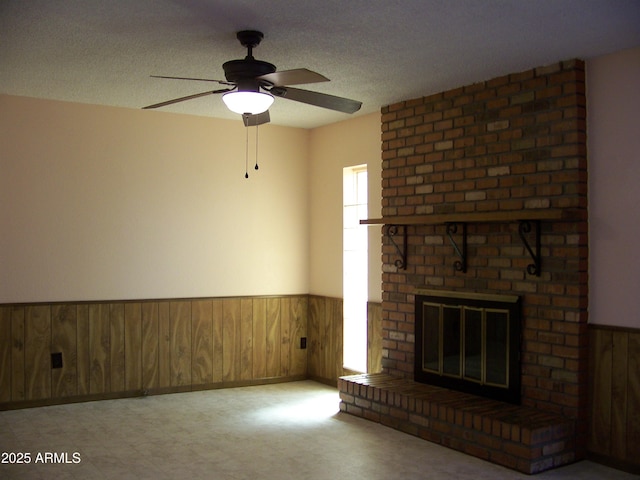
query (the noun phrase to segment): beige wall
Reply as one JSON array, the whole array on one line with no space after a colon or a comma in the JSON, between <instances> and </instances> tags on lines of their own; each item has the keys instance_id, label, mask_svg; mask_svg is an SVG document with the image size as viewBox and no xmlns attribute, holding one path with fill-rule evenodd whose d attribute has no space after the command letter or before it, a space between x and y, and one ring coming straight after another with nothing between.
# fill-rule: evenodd
<instances>
[{"instance_id":1,"label":"beige wall","mask_svg":"<svg viewBox=\"0 0 640 480\"><path fill-rule=\"evenodd\" d=\"M308 293L309 257L307 191L309 131L269 125L260 127L259 152L260 172L253 170L253 130L250 139L250 179L245 179L245 129L240 122L149 111L86 105L1 95L0 106L0 303L248 295Z\"/></svg>"},{"instance_id":2,"label":"beige wall","mask_svg":"<svg viewBox=\"0 0 640 480\"><path fill-rule=\"evenodd\" d=\"M640 256L637 245L640 234L640 132L638 125L638 113L640 109L640 47L593 59L587 62L588 148L589 170L589 214L590 282L589 295L590 323L640 328Z\"/></svg>"},{"instance_id":3,"label":"beige wall","mask_svg":"<svg viewBox=\"0 0 640 480\"><path fill-rule=\"evenodd\" d=\"M381 217L381 160L380 113L374 113L315 129L311 131L310 165L310 294L342 298L342 209L343 167L365 164L368 166L368 180L369 218ZM381 302L381 235L379 226L367 227L369 231L369 301Z\"/></svg>"}]
</instances>

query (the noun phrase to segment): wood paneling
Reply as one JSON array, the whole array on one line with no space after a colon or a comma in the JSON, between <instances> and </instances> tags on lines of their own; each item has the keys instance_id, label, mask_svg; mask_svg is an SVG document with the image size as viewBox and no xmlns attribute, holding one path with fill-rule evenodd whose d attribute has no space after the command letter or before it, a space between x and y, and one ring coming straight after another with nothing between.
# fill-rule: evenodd
<instances>
[{"instance_id":1,"label":"wood paneling","mask_svg":"<svg viewBox=\"0 0 640 480\"><path fill-rule=\"evenodd\" d=\"M108 304L91 304L89 307L89 341L90 377L89 379L90 393L95 394L105 393L111 391L110 354L110 308Z\"/></svg>"},{"instance_id":2,"label":"wood paneling","mask_svg":"<svg viewBox=\"0 0 640 480\"><path fill-rule=\"evenodd\" d=\"M21 401L26 399L25 390L25 308L17 307L11 308L11 401Z\"/></svg>"},{"instance_id":3,"label":"wood paneling","mask_svg":"<svg viewBox=\"0 0 640 480\"><path fill-rule=\"evenodd\" d=\"M159 307L157 302L143 302L141 309L142 337L142 353L141 357L142 363L142 388L146 390L157 388L159 385L159 347L160 343L159 314Z\"/></svg>"},{"instance_id":4,"label":"wood paneling","mask_svg":"<svg viewBox=\"0 0 640 480\"><path fill-rule=\"evenodd\" d=\"M239 378L241 359L241 325L240 321L241 317L241 300L237 298L223 300L223 323L222 327L223 339L223 381L229 382Z\"/></svg>"},{"instance_id":5,"label":"wood paneling","mask_svg":"<svg viewBox=\"0 0 640 480\"><path fill-rule=\"evenodd\" d=\"M352 373L343 367L343 303L342 299L314 296L310 296L298 305L293 307L294 317L301 312L308 312L308 320L303 322L306 326L306 332L300 332L293 335L294 341L298 343L301 336L308 336L308 345L309 351L307 357L309 377L331 384L335 384L340 376ZM367 362L369 373L381 372L382 350L382 309L380 303L368 303L367 312Z\"/></svg>"},{"instance_id":6,"label":"wood paneling","mask_svg":"<svg viewBox=\"0 0 640 480\"><path fill-rule=\"evenodd\" d=\"M159 352L158 373L159 378L158 387L163 388L171 387L171 319L170 302L159 302L159 343L158 348Z\"/></svg>"},{"instance_id":7,"label":"wood paneling","mask_svg":"<svg viewBox=\"0 0 640 480\"><path fill-rule=\"evenodd\" d=\"M142 389L142 311L140 303L135 302L124 304L124 336L125 358L125 390L128 391Z\"/></svg>"},{"instance_id":8,"label":"wood paneling","mask_svg":"<svg viewBox=\"0 0 640 480\"><path fill-rule=\"evenodd\" d=\"M326 373L324 364L321 360L322 349L320 331L321 324L324 322L325 314L325 300L321 297L311 296L309 300L308 339L307 345L308 347L308 372L311 377L325 378Z\"/></svg>"},{"instance_id":9,"label":"wood paneling","mask_svg":"<svg viewBox=\"0 0 640 480\"><path fill-rule=\"evenodd\" d=\"M640 330L590 325L590 413L588 451L601 459L607 459L614 464L631 465L640 469Z\"/></svg>"},{"instance_id":10,"label":"wood paneling","mask_svg":"<svg viewBox=\"0 0 640 480\"><path fill-rule=\"evenodd\" d=\"M77 349L76 361L77 371L77 395L88 395L90 392L90 359L89 340L90 336L89 311L89 304L81 304L76 306L77 322L77 341L76 345Z\"/></svg>"},{"instance_id":11,"label":"wood paneling","mask_svg":"<svg viewBox=\"0 0 640 480\"><path fill-rule=\"evenodd\" d=\"M338 377L346 373L343 367L343 322L342 299L311 296L309 300L308 335L308 344L309 348L308 359L308 368L310 376L334 385Z\"/></svg>"},{"instance_id":12,"label":"wood paneling","mask_svg":"<svg viewBox=\"0 0 640 480\"><path fill-rule=\"evenodd\" d=\"M183 386L191 384L191 345L192 341L191 324L191 302L187 301L179 301L170 303L171 335L170 349L171 353L171 386Z\"/></svg>"},{"instance_id":13,"label":"wood paneling","mask_svg":"<svg viewBox=\"0 0 640 480\"><path fill-rule=\"evenodd\" d=\"M76 305L60 304L51 307L51 342L50 353L62 353L63 364L62 368L51 370L52 394L52 398L73 396L78 394L77 357L77 309Z\"/></svg>"},{"instance_id":14,"label":"wood paneling","mask_svg":"<svg viewBox=\"0 0 640 480\"><path fill-rule=\"evenodd\" d=\"M99 398L110 398L147 392L156 393L214 387L218 385L250 384L280 378L306 378L308 350L300 348L300 338L308 336L308 300L306 296L252 297L181 300L130 301L42 304L34 305L0 305L0 409ZM334 353L339 341L334 340L322 363L334 363L325 369L328 376L336 375ZM329 308L331 325L321 327L328 338L336 327L337 304L332 300ZM51 353L62 352L63 368L51 369Z\"/></svg>"},{"instance_id":15,"label":"wood paneling","mask_svg":"<svg viewBox=\"0 0 640 480\"><path fill-rule=\"evenodd\" d=\"M192 383L195 385L201 385L208 384L213 382L213 305L211 300L202 300L192 302Z\"/></svg>"},{"instance_id":16,"label":"wood paneling","mask_svg":"<svg viewBox=\"0 0 640 480\"><path fill-rule=\"evenodd\" d=\"M280 327L281 331L280 344L280 361L281 375L285 376L290 375L292 359L292 352L291 347L292 343L291 334L292 325L291 306L290 299L282 299L280 303L281 314L280 319Z\"/></svg>"},{"instance_id":17,"label":"wood paneling","mask_svg":"<svg viewBox=\"0 0 640 480\"><path fill-rule=\"evenodd\" d=\"M252 336L255 338L253 352L253 375L257 377L266 377L267 365L267 346L266 333L267 329L266 314L266 299L254 299L253 306L253 329Z\"/></svg>"},{"instance_id":18,"label":"wood paneling","mask_svg":"<svg viewBox=\"0 0 640 480\"><path fill-rule=\"evenodd\" d=\"M612 332L612 340L613 344L612 353L612 366L616 366L611 371L611 404L613 408L611 410L611 449L615 452L625 452L627 441L627 422L628 414L627 410L628 404L627 399L628 395L627 375L628 377L628 333L616 330Z\"/></svg>"},{"instance_id":19,"label":"wood paneling","mask_svg":"<svg viewBox=\"0 0 640 480\"><path fill-rule=\"evenodd\" d=\"M51 360L50 356L51 334L51 307L44 305L28 306L25 311L24 330L25 381L26 387L25 398L32 401L51 397Z\"/></svg>"},{"instance_id":20,"label":"wood paneling","mask_svg":"<svg viewBox=\"0 0 640 480\"><path fill-rule=\"evenodd\" d=\"M253 304L260 299L243 298L241 301L240 312L240 351L239 378L242 380L248 380L252 378L262 378L264 377L254 376L253 369Z\"/></svg>"},{"instance_id":21,"label":"wood paneling","mask_svg":"<svg viewBox=\"0 0 640 480\"><path fill-rule=\"evenodd\" d=\"M591 414L589 444L589 450L596 453L607 455L610 451L611 411L611 402L612 380L611 381L613 337L612 331L590 328L590 406Z\"/></svg>"},{"instance_id":22,"label":"wood paneling","mask_svg":"<svg viewBox=\"0 0 640 480\"><path fill-rule=\"evenodd\" d=\"M125 340L124 317L124 303L115 303L110 305L110 379L111 391L125 391Z\"/></svg>"},{"instance_id":23,"label":"wood paneling","mask_svg":"<svg viewBox=\"0 0 640 480\"><path fill-rule=\"evenodd\" d=\"M280 300L276 298L268 298L266 302L266 377L268 378L280 376L281 355L281 321Z\"/></svg>"},{"instance_id":24,"label":"wood paneling","mask_svg":"<svg viewBox=\"0 0 640 480\"><path fill-rule=\"evenodd\" d=\"M627 399L627 431L626 454L626 459L632 459L635 464L640 466L640 331L636 331L628 333L628 364L627 368L628 378L627 384L628 388Z\"/></svg>"},{"instance_id":25,"label":"wood paneling","mask_svg":"<svg viewBox=\"0 0 640 480\"><path fill-rule=\"evenodd\" d=\"M325 350L325 360L329 369L330 378L337 378L345 374L343 366L343 304L342 299L328 299L327 318L327 329L324 336L325 341L328 346Z\"/></svg>"},{"instance_id":26,"label":"wood paneling","mask_svg":"<svg viewBox=\"0 0 640 480\"><path fill-rule=\"evenodd\" d=\"M369 302L367 305L367 365L368 373L378 373L382 371L382 307L380 303Z\"/></svg>"},{"instance_id":27,"label":"wood paneling","mask_svg":"<svg viewBox=\"0 0 640 480\"><path fill-rule=\"evenodd\" d=\"M223 379L223 301L219 299L214 299L212 302L212 340L213 356L212 360L213 374L213 383L221 383Z\"/></svg>"},{"instance_id":28,"label":"wood paneling","mask_svg":"<svg viewBox=\"0 0 640 480\"><path fill-rule=\"evenodd\" d=\"M306 375L307 371L307 350L300 349L300 338L308 338L307 330L308 326L308 318L309 302L307 297L292 297L288 299L288 305L290 326L289 347L290 368L289 375Z\"/></svg>"},{"instance_id":29,"label":"wood paneling","mask_svg":"<svg viewBox=\"0 0 640 480\"><path fill-rule=\"evenodd\" d=\"M12 338L11 333L11 309L8 307L0 307L0 402L7 402L11 401L11 342Z\"/></svg>"}]
</instances>

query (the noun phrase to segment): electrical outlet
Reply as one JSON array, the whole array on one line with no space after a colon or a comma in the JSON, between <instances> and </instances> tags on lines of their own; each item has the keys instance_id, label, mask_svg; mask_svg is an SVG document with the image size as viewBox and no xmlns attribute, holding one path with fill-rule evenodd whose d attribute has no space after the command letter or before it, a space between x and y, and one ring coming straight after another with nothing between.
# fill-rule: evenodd
<instances>
[{"instance_id":1,"label":"electrical outlet","mask_svg":"<svg viewBox=\"0 0 640 480\"><path fill-rule=\"evenodd\" d=\"M62 354L61 352L51 353L51 368L54 369L58 369L63 367L63 363Z\"/></svg>"},{"instance_id":2,"label":"electrical outlet","mask_svg":"<svg viewBox=\"0 0 640 480\"><path fill-rule=\"evenodd\" d=\"M307 338L305 337L301 337L300 340L300 349L306 349L307 347Z\"/></svg>"}]
</instances>

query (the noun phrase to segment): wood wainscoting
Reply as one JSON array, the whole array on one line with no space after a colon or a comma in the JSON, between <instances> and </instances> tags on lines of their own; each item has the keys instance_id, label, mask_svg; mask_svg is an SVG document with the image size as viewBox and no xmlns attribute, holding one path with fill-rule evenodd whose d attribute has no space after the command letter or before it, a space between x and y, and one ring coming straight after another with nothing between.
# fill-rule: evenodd
<instances>
[{"instance_id":1,"label":"wood wainscoting","mask_svg":"<svg viewBox=\"0 0 640 480\"><path fill-rule=\"evenodd\" d=\"M336 387L339 376L357 373L343 369L343 299L311 295L292 296L213 298L0 305L0 410L104 399L296 380L310 378ZM370 372L380 372L382 355L381 304L369 302L368 307L368 363ZM61 353L62 368L52 368L51 353ZM306 349L301 344L301 338L306 338Z\"/></svg>"},{"instance_id":2,"label":"wood wainscoting","mask_svg":"<svg viewBox=\"0 0 640 480\"><path fill-rule=\"evenodd\" d=\"M307 378L307 350L301 348L300 339L307 336L308 295L296 296L216 298L199 299L4 305L0 306L0 410L5 409L148 394L175 392L301 379ZM62 368L52 368L52 353L62 353Z\"/></svg>"},{"instance_id":3,"label":"wood wainscoting","mask_svg":"<svg viewBox=\"0 0 640 480\"><path fill-rule=\"evenodd\" d=\"M382 303L368 302L367 307L367 365L368 373L377 373L382 372L382 341L383 337L382 332Z\"/></svg>"},{"instance_id":4,"label":"wood wainscoting","mask_svg":"<svg viewBox=\"0 0 640 480\"><path fill-rule=\"evenodd\" d=\"M309 333L308 370L309 378L329 385L336 386L338 377L344 375L343 360L343 299L310 295L309 300L308 335Z\"/></svg>"},{"instance_id":5,"label":"wood wainscoting","mask_svg":"<svg viewBox=\"0 0 640 480\"><path fill-rule=\"evenodd\" d=\"M332 386L337 386L339 377L365 372L354 372L343 367L343 300L339 298L334 298L318 296L309 296L309 322L308 327L309 337L308 369L310 378ZM381 303L367 302L367 366L369 374L382 371L382 312Z\"/></svg>"},{"instance_id":6,"label":"wood wainscoting","mask_svg":"<svg viewBox=\"0 0 640 480\"><path fill-rule=\"evenodd\" d=\"M590 410L588 452L590 459L640 475L640 329L590 325L590 366L589 370L590 398L589 406Z\"/></svg>"}]
</instances>

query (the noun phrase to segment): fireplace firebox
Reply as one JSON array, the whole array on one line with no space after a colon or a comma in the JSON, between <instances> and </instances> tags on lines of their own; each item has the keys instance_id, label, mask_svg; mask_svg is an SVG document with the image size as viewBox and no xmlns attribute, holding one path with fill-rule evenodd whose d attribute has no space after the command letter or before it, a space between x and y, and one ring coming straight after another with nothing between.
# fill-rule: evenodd
<instances>
[{"instance_id":1,"label":"fireplace firebox","mask_svg":"<svg viewBox=\"0 0 640 480\"><path fill-rule=\"evenodd\" d=\"M512 295L490 295L441 291L422 290L416 294L415 320L415 380L421 382L516 404L520 404L520 321L520 297Z\"/></svg>"}]
</instances>

